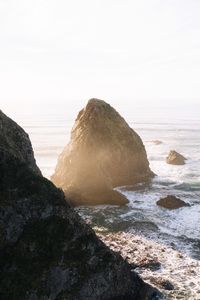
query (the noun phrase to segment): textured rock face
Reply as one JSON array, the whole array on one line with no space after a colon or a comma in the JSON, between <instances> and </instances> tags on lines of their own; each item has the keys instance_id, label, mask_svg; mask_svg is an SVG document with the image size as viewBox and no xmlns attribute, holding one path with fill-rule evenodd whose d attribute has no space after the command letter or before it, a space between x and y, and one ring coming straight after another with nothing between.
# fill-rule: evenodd
<instances>
[{"instance_id":1,"label":"textured rock face","mask_svg":"<svg viewBox=\"0 0 200 300\"><path fill-rule=\"evenodd\" d=\"M136 300L155 299L157 292L143 282L136 274L131 272L128 264L117 254L113 252L100 241L92 230L86 225L65 200L64 194L49 181L41 176L34 162L33 154L29 153L28 158L22 148L20 152L20 145L31 146L26 134L23 136L21 127L15 127L15 133L6 137L1 132L9 132L9 126L13 127L13 122L2 114L1 121L0 185L0 299L9 300L81 300L100 300L129 299ZM14 139L19 135L20 143ZM6 148L3 147L3 142Z\"/></svg>"},{"instance_id":2,"label":"textured rock face","mask_svg":"<svg viewBox=\"0 0 200 300\"><path fill-rule=\"evenodd\" d=\"M0 110L0 159L6 158L6 156L11 155L16 158L23 162L33 171L38 174L41 174L40 171L35 162L33 151L31 143L27 134L19 125L9 118Z\"/></svg>"},{"instance_id":3,"label":"textured rock face","mask_svg":"<svg viewBox=\"0 0 200 300\"><path fill-rule=\"evenodd\" d=\"M59 158L55 173L52 177L53 182L67 193L79 193L84 203L94 204L107 202L113 204L111 200L102 199L102 193L106 194L111 189L118 186L129 185L144 181L153 176L150 170L145 149L141 139L136 132L133 131L115 109L105 102L101 100L91 99L83 110L79 113L74 126L72 130L70 142L63 151Z\"/></svg>"},{"instance_id":4,"label":"textured rock face","mask_svg":"<svg viewBox=\"0 0 200 300\"><path fill-rule=\"evenodd\" d=\"M166 159L166 161L168 164L179 165L184 165L185 163L186 158L184 156L173 150L171 150Z\"/></svg>"},{"instance_id":5,"label":"textured rock face","mask_svg":"<svg viewBox=\"0 0 200 300\"><path fill-rule=\"evenodd\" d=\"M157 201L157 205L161 206L168 209L177 209L185 206L189 206L189 204L188 204L182 200L172 195L168 195L168 196Z\"/></svg>"}]
</instances>

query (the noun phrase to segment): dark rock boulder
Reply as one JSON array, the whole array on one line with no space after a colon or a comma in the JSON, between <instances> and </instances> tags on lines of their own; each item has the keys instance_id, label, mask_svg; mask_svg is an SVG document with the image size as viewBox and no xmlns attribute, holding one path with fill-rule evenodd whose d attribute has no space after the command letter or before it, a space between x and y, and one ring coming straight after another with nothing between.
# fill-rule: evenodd
<instances>
[{"instance_id":1,"label":"dark rock boulder","mask_svg":"<svg viewBox=\"0 0 200 300\"><path fill-rule=\"evenodd\" d=\"M20 127L15 127L15 134L10 133L7 137L3 135L12 129L13 122L1 113L0 189L0 299L7 300L85 300L112 300L116 299L137 300L152 299L158 292L141 280L136 273L131 273L129 265L124 261L120 255L113 252L107 247L103 243L70 206L67 202L62 191L58 189L48 180L42 177L34 161L33 153L26 154L23 145L30 150L30 142L26 134L23 134ZM15 140L16 135L21 138Z\"/></svg>"},{"instance_id":2,"label":"dark rock boulder","mask_svg":"<svg viewBox=\"0 0 200 300\"><path fill-rule=\"evenodd\" d=\"M185 163L186 158L184 156L177 152L173 150L171 150L166 159L166 161L168 164L179 165L184 165Z\"/></svg>"},{"instance_id":3,"label":"dark rock boulder","mask_svg":"<svg viewBox=\"0 0 200 300\"><path fill-rule=\"evenodd\" d=\"M155 277L157 278L151 278L151 282L156 285L160 287L162 289L166 290L171 291L175 289L174 285L168 280L164 279L160 277Z\"/></svg>"},{"instance_id":4,"label":"dark rock boulder","mask_svg":"<svg viewBox=\"0 0 200 300\"><path fill-rule=\"evenodd\" d=\"M80 111L74 125L71 135L71 140L60 155L54 175L52 177L52 181L66 192L73 190L74 192L78 191L79 199L83 198L83 203L97 204L104 203L116 204L115 197L106 196L107 192L118 186L131 185L149 180L153 175L149 167L149 164L144 146L140 137L126 122L117 111L104 101L96 99L91 99L83 110ZM124 203L127 203L126 198ZM124 202L120 200L120 203Z\"/></svg>"},{"instance_id":5,"label":"dark rock boulder","mask_svg":"<svg viewBox=\"0 0 200 300\"><path fill-rule=\"evenodd\" d=\"M168 195L167 197L161 198L161 199L157 201L157 205L160 206L161 206L168 209L177 209L185 206L189 206L189 204L188 204L182 200L172 195Z\"/></svg>"}]
</instances>

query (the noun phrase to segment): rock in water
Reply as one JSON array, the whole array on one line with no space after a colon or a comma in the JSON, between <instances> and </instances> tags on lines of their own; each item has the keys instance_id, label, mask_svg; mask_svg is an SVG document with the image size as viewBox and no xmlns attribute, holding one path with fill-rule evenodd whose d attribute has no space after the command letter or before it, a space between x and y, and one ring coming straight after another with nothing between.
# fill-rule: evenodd
<instances>
[{"instance_id":1,"label":"rock in water","mask_svg":"<svg viewBox=\"0 0 200 300\"><path fill-rule=\"evenodd\" d=\"M59 187L63 189L67 195L72 195L72 201L74 193L81 203L95 204L106 203L115 204L115 197L108 194L114 187L126 185L131 185L148 180L154 175L150 170L145 148L139 135L132 129L128 125L125 120L121 117L117 111L104 101L96 99L91 99L83 110L80 111L74 125L71 135L71 140L59 157L55 173L52 177L52 181Z\"/></svg>"},{"instance_id":2,"label":"rock in water","mask_svg":"<svg viewBox=\"0 0 200 300\"><path fill-rule=\"evenodd\" d=\"M166 159L166 161L168 164L179 165L184 165L185 163L186 158L184 156L177 152L173 150L171 150Z\"/></svg>"},{"instance_id":3,"label":"rock in water","mask_svg":"<svg viewBox=\"0 0 200 300\"><path fill-rule=\"evenodd\" d=\"M165 208L172 209L176 209L186 206L191 206L182 200L172 195L168 195L167 197L161 198L161 199L157 201L157 205L161 206Z\"/></svg>"},{"instance_id":4,"label":"rock in water","mask_svg":"<svg viewBox=\"0 0 200 300\"><path fill-rule=\"evenodd\" d=\"M65 200L64 194L49 181L43 177L36 166L30 141L24 131L11 120L1 113L1 136L0 141L1 145L0 160L0 276L0 299L7 300L57 300L97 300L130 299L134 300L153 299L153 295L157 294L156 290L143 282L136 273L131 274L129 265L124 261L120 255L113 252L100 241L92 230L83 221Z\"/></svg>"},{"instance_id":5,"label":"rock in water","mask_svg":"<svg viewBox=\"0 0 200 300\"><path fill-rule=\"evenodd\" d=\"M159 145L162 144L162 141L158 140L154 140L152 141L155 145Z\"/></svg>"}]
</instances>

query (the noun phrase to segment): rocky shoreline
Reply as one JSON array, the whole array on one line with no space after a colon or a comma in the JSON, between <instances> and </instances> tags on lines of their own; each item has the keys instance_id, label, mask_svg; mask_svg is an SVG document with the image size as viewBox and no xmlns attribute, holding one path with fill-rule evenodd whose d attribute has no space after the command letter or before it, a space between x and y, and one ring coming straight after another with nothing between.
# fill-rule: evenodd
<instances>
[{"instance_id":1,"label":"rocky shoreline","mask_svg":"<svg viewBox=\"0 0 200 300\"><path fill-rule=\"evenodd\" d=\"M120 125L116 135L116 140L111 142L109 137L113 135L113 131L103 130L100 141L106 137L108 153L112 153L109 157L109 162L101 156L96 169L96 148L92 149L93 155L93 162L88 151L90 143L85 138L86 127L78 125L77 136L73 130L74 141L61 159L61 168L67 162L67 166L71 166L71 171L67 168L57 170L62 182L63 178L69 183L68 178L73 178L67 193L64 186L58 184L58 188L63 188L65 194L42 175L36 164L31 143L28 136L24 130L0 111L0 211L0 239L1 243L0 252L0 266L3 271L0 277L0 296L5 300L15 299L34 300L60 299L75 300L83 299L92 300L154 300L163 299L162 294L168 299L196 300L200 298L200 279L198 275L200 271L199 262L179 252L136 235L124 232L108 233L95 228L97 234L83 221L70 204L84 204L91 200L94 205L98 203L126 204L128 200L123 196L113 189L119 180L124 180L123 176L119 177L124 160L124 153L128 154L132 160L127 159L123 173L131 175L135 182L150 180L154 175L150 170L144 146L140 138L110 106L101 100L91 99L86 109L80 113L78 119L86 112L92 122L89 128L89 137L93 139L90 133L99 116L99 112L109 112L108 120L109 128L116 128L110 125L110 113L116 117L116 123ZM117 150L124 134L128 133L122 148L119 154ZM101 189L95 189L91 192L91 184L102 182ZM76 166L77 160L82 150L82 145L86 146L84 155ZM118 168L112 170L111 166L118 158ZM90 180L86 193L85 186L89 175ZM82 161L82 170L77 168ZM114 173L116 182L111 182ZM135 170L139 173L136 181ZM80 137L81 143L75 143ZM80 171L77 181L77 170ZM81 129L84 135L79 135ZM93 201L97 196L98 202Z\"/></svg>"},{"instance_id":2,"label":"rocky shoreline","mask_svg":"<svg viewBox=\"0 0 200 300\"><path fill-rule=\"evenodd\" d=\"M152 241L137 235L123 232L113 233L108 233L102 228L96 228L96 231L101 240L114 251L120 253L125 260L131 265L133 270L137 272L145 281L161 290L166 299L181 300L195 300L200 299L200 261L193 259L186 255L169 247Z\"/></svg>"},{"instance_id":3,"label":"rocky shoreline","mask_svg":"<svg viewBox=\"0 0 200 300\"><path fill-rule=\"evenodd\" d=\"M159 291L143 281L136 272L132 272L130 266L121 256L110 249L98 238L93 230L82 219L69 204L62 191L58 189L47 179L43 177L36 164L31 143L28 136L20 126L0 111L0 235L0 299L7 300L85 300L157 300L160 295Z\"/></svg>"}]
</instances>

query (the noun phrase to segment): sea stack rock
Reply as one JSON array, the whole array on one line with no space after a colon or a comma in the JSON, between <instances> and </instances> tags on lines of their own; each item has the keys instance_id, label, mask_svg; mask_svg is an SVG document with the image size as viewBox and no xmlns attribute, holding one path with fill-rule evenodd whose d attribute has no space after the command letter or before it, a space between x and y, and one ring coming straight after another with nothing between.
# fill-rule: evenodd
<instances>
[{"instance_id":1,"label":"sea stack rock","mask_svg":"<svg viewBox=\"0 0 200 300\"><path fill-rule=\"evenodd\" d=\"M78 115L71 133L71 141L65 148L59 157L55 172L51 180L59 187L63 189L67 195L69 195L73 202L80 204L99 204L103 203L116 204L115 195L111 196L112 189L119 186L130 185L145 181L151 178L153 174L150 169L144 145L138 134L132 129L129 126L116 110L104 101L96 99L90 99L85 108L80 111Z\"/></svg>"},{"instance_id":2,"label":"sea stack rock","mask_svg":"<svg viewBox=\"0 0 200 300\"><path fill-rule=\"evenodd\" d=\"M162 141L158 140L153 140L153 142L152 140L153 144L157 145L161 145L162 143Z\"/></svg>"},{"instance_id":3,"label":"sea stack rock","mask_svg":"<svg viewBox=\"0 0 200 300\"><path fill-rule=\"evenodd\" d=\"M182 200L172 195L169 195L157 201L157 205L168 209L176 209L187 206L191 206Z\"/></svg>"},{"instance_id":4,"label":"sea stack rock","mask_svg":"<svg viewBox=\"0 0 200 300\"><path fill-rule=\"evenodd\" d=\"M171 150L166 159L166 161L168 164L179 165L184 165L185 163L186 158L184 156L177 152L173 150Z\"/></svg>"},{"instance_id":5,"label":"sea stack rock","mask_svg":"<svg viewBox=\"0 0 200 300\"><path fill-rule=\"evenodd\" d=\"M129 299L134 300L153 299L157 291L144 283L136 273L130 271L128 263L123 260L121 256L113 252L98 239L93 230L89 228L67 202L62 191L58 189L48 180L43 177L36 166L31 145L27 135L18 125L1 113L0 160L0 268L0 299L9 300L13 299L28 300L43 300L47 299L56 300L94 300Z\"/></svg>"}]
</instances>

